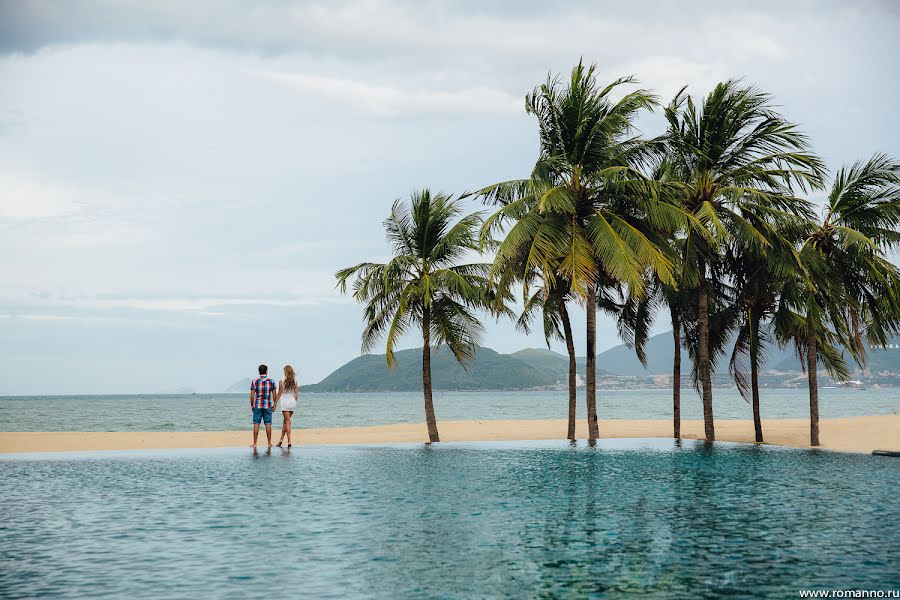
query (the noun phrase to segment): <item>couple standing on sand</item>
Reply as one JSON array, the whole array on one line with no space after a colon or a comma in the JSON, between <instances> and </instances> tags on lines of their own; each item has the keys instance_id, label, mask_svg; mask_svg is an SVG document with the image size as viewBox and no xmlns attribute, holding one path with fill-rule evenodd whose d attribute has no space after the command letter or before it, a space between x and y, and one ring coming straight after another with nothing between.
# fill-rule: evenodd
<instances>
[{"instance_id":1,"label":"couple standing on sand","mask_svg":"<svg viewBox=\"0 0 900 600\"><path fill-rule=\"evenodd\" d=\"M273 379L267 376L267 366L263 364L258 367L259 377L251 382L250 393L250 403L252 411L253 429L253 441L252 448L256 448L260 424L264 421L268 443L268 447L272 447L272 415L275 408L279 403L284 417L280 439L277 446L281 447L286 435L288 447L291 448L291 417L296 407L298 396L298 386L293 368L289 365L284 366L284 378L278 382L277 388Z\"/></svg>"}]
</instances>

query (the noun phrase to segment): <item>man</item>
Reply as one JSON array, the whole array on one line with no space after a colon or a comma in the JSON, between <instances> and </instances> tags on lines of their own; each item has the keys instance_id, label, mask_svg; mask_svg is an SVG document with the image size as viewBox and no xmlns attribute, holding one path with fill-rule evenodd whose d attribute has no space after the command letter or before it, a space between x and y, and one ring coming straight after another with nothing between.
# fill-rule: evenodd
<instances>
[{"instance_id":1,"label":"man","mask_svg":"<svg viewBox=\"0 0 900 600\"><path fill-rule=\"evenodd\" d=\"M252 448L256 448L258 435L261 422L264 422L268 441L268 447L272 447L272 414L275 400L276 386L274 381L267 376L267 366L263 364L258 367L259 377L251 383L250 394L250 402L253 418L253 441Z\"/></svg>"}]
</instances>

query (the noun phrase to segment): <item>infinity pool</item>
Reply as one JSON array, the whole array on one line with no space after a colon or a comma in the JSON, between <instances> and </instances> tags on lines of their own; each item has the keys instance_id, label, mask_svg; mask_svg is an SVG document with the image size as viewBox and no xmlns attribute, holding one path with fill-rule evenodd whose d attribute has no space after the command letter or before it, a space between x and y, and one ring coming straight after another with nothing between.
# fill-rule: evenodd
<instances>
[{"instance_id":1,"label":"infinity pool","mask_svg":"<svg viewBox=\"0 0 900 600\"><path fill-rule=\"evenodd\" d=\"M412 597L687 597L691 596L796 597L798 589L900 589L900 460L862 455L692 442L678 446L668 440L608 440L593 448L556 443L444 444L439 446L313 447L255 455L248 450L87 453L73 457L5 454L0 461L3 509L0 513L0 596L244 597L387 598Z\"/></svg>"}]
</instances>

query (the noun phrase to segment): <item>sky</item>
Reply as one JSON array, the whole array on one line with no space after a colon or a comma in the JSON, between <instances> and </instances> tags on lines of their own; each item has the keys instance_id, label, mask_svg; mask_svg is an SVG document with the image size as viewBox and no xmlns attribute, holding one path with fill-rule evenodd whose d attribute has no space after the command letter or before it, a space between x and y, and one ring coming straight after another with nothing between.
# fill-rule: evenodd
<instances>
[{"instance_id":1,"label":"sky","mask_svg":"<svg viewBox=\"0 0 900 600\"><path fill-rule=\"evenodd\" d=\"M832 170L878 151L900 156L900 40L900 10L894 2L573 2L406 1L357 0L322 2L212 0L137 2L125 0L0 1L0 394L150 393L183 390L214 393L255 372L256 364L294 365L303 383L314 383L359 353L363 309L334 288L334 271L365 260L384 260L389 253L381 225L393 201L423 187L455 194L528 174L537 154L537 124L524 111L524 96L551 74L565 74L580 60L596 63L601 81L631 74L666 101L683 85L699 97L720 80L740 77L772 94L784 115L801 125ZM510 323L488 321L484 345L504 353L544 345L541 335L524 336ZM619 345L613 323L600 317L599 349ZM660 115L644 115L638 124L646 136L662 133ZM583 326L577 328L576 346L583 355ZM410 336L403 347L421 345Z\"/></svg>"}]
</instances>

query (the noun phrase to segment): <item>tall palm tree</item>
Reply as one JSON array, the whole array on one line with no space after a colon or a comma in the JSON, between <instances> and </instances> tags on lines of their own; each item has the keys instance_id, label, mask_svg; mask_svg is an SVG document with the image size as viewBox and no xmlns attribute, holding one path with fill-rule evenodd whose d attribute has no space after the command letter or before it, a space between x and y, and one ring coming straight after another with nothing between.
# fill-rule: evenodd
<instances>
[{"instance_id":1,"label":"tall palm tree","mask_svg":"<svg viewBox=\"0 0 900 600\"><path fill-rule=\"evenodd\" d=\"M394 349L399 339L413 327L419 326L423 339L422 370L426 422L430 442L440 442L432 398L431 361L432 346L446 344L460 363L473 357L483 328L475 313L479 309L497 311L495 295L488 291L489 264L459 264L468 253L477 250L477 231L482 221L478 214L462 216L460 201L444 194L433 194L427 189L412 193L408 202L395 201L390 215L383 224L395 256L386 264L368 262L340 270L336 275L340 290L346 294L348 281L353 278L353 298L365 305L366 326L362 335L362 352L369 352L382 337L386 337L386 360L389 368L395 368Z\"/></svg>"},{"instance_id":2,"label":"tall palm tree","mask_svg":"<svg viewBox=\"0 0 900 600\"><path fill-rule=\"evenodd\" d=\"M859 161L838 171L828 196L822 219L813 222L799 253L805 272L803 278L794 278L794 285L786 288L786 303L776 316L776 333L782 343L793 343L799 355L806 359L810 402L810 445L819 446L819 424L817 366L820 360L828 371L844 379L849 374L838 346L844 345L858 365L865 366L867 344L882 345L900 330L900 269L886 258L886 252L900 245L900 162L882 154L877 154L866 161Z\"/></svg>"},{"instance_id":3,"label":"tall palm tree","mask_svg":"<svg viewBox=\"0 0 900 600\"><path fill-rule=\"evenodd\" d=\"M626 345L634 349L640 362L646 367L646 356L645 347L658 310L662 305L668 309L673 335L673 372L672 382L673 404L673 438L681 439L681 389L683 330L686 314L686 307L689 303L689 291L681 289L674 285L663 282L655 273L647 272L646 292L643 297L629 296L617 317L619 335ZM657 194L671 194L677 190L672 186L674 175L671 162L661 153L653 164L649 177L655 183ZM659 231L672 262L676 281L680 278L685 244L682 232ZM668 202L678 203L677 195ZM692 219L688 216L685 220L686 225Z\"/></svg>"},{"instance_id":4,"label":"tall palm tree","mask_svg":"<svg viewBox=\"0 0 900 600\"><path fill-rule=\"evenodd\" d=\"M656 100L645 90L632 91L616 102L611 99L621 86L634 82L632 78L621 78L602 88L597 85L594 66L586 68L579 62L566 83L550 78L526 97L526 110L539 120L540 156L530 178L496 184L478 192L488 202L504 205L486 223L487 228L500 227L503 222L515 221L497 250L497 256L525 254L528 267L541 270L551 288L559 276L567 281L572 293L583 298L586 309L586 397L589 439L599 437L596 402L596 308L598 304L598 286L605 282L629 288L635 295L643 293L645 268L657 272L665 281L672 281L670 261L651 239L647 222L665 222L674 230L679 218L677 211L662 205L652 194L652 188L634 167L650 155L652 148L633 131L633 122L640 111L652 108Z\"/></svg>"},{"instance_id":5,"label":"tall palm tree","mask_svg":"<svg viewBox=\"0 0 900 600\"><path fill-rule=\"evenodd\" d=\"M729 369L742 396L751 402L756 443L764 442L761 419L759 381L759 370L764 363L772 342L769 321L776 312L779 299L785 286L800 273L802 268L794 246L802 238L807 222L788 214L780 214L776 212L768 216L777 220L769 230L768 246L763 253L755 246L746 247L736 243L729 244L725 254L726 269L732 281L734 312L737 328L737 333L729 364Z\"/></svg>"},{"instance_id":6,"label":"tall palm tree","mask_svg":"<svg viewBox=\"0 0 900 600\"><path fill-rule=\"evenodd\" d=\"M696 366L702 394L706 440L715 440L712 394L709 309L710 275L720 258L722 245L732 238L762 248L768 245L764 215L771 210L803 214L807 204L793 195L793 186L804 189L821 187L824 171L822 161L810 151L807 138L773 109L770 96L737 81L719 83L698 105L682 88L664 111L668 122L667 153L676 177L683 207L695 217L687 232L682 287L695 290L697 322Z\"/></svg>"},{"instance_id":7,"label":"tall palm tree","mask_svg":"<svg viewBox=\"0 0 900 600\"><path fill-rule=\"evenodd\" d=\"M530 332L535 313L540 312L545 340L549 349L552 341L556 338L565 342L568 356L568 416L567 439L575 440L577 397L577 369L574 342L568 304L575 299L570 282L558 274L558 261L544 261L541 265L532 258L534 239L496 254L491 270L491 285L507 292L517 283L522 283L523 310L516 322L516 327L526 333ZM476 192L489 202L501 205L501 209L485 222L480 234L480 248L482 252L488 251L495 252L500 244L493 236L501 232L508 223L524 219L540 218L537 208L540 197L537 187L541 185L541 174L536 174L529 180L497 184Z\"/></svg>"}]
</instances>

